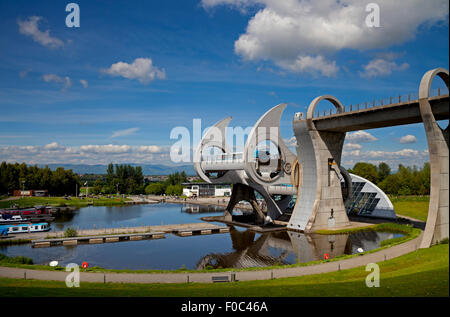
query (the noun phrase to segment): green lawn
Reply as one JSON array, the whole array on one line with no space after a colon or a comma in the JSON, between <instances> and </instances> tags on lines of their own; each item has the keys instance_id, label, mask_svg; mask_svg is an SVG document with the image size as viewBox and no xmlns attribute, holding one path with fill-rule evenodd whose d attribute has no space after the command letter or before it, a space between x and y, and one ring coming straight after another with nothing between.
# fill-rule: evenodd
<instances>
[{"instance_id":1,"label":"green lawn","mask_svg":"<svg viewBox=\"0 0 450 317\"><path fill-rule=\"evenodd\" d=\"M189 284L147 284L85 283L81 282L81 287L68 289L63 282L28 280L0 278L0 296L146 296L204 296L208 297L243 296L267 297L274 296L290 297L317 296L417 296L449 296L449 247L447 243L426 249L422 249L400 257L380 263L380 288L368 288L365 284L365 279L368 273L364 267L317 275L261 281L208 284L193 283Z\"/></svg>"},{"instance_id":2,"label":"green lawn","mask_svg":"<svg viewBox=\"0 0 450 317\"><path fill-rule=\"evenodd\" d=\"M125 200L118 198L106 198L102 197L97 199L93 198L82 199L73 197L69 200L67 200L62 197L24 197L16 200L0 201L0 208L6 208L10 207L15 204L21 207L32 207L36 205L68 206L84 207L85 206L92 202L94 206L113 205L121 205L125 204Z\"/></svg>"},{"instance_id":3,"label":"green lawn","mask_svg":"<svg viewBox=\"0 0 450 317\"><path fill-rule=\"evenodd\" d=\"M425 221L427 220L429 201L429 196L401 196L399 197L390 197L391 200L394 206L394 209L397 215L402 215L414 218L420 220Z\"/></svg>"}]
</instances>

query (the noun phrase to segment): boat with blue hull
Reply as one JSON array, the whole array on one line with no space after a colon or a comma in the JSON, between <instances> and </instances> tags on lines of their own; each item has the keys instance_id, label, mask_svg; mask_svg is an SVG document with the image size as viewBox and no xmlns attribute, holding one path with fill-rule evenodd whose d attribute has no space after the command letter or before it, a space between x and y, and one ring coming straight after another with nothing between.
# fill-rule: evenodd
<instances>
[{"instance_id":1,"label":"boat with blue hull","mask_svg":"<svg viewBox=\"0 0 450 317\"><path fill-rule=\"evenodd\" d=\"M27 233L42 232L49 231L51 228L49 224L45 222L40 222L42 223L36 223L18 224L14 224L0 225L0 235L16 234L21 233Z\"/></svg>"}]
</instances>

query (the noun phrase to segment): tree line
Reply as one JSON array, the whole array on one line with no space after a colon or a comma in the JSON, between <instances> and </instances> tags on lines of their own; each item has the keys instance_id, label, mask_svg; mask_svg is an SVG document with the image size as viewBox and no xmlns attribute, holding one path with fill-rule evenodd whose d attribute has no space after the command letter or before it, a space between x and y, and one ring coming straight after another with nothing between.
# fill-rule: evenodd
<instances>
[{"instance_id":1,"label":"tree line","mask_svg":"<svg viewBox=\"0 0 450 317\"><path fill-rule=\"evenodd\" d=\"M171 174L164 182L145 184L141 166L109 164L106 175L96 177L87 175L80 177L71 170L66 170L61 167L53 171L47 166L43 168L16 163L1 162L0 167L0 194L7 194L12 195L14 190L21 190L23 181L25 189L37 189L48 190L49 195L56 196L74 195L88 179L89 193L96 194L112 194L116 193L127 194L182 195L182 183L188 181L185 172ZM399 165L396 173L392 173L390 166L383 162L377 166L369 163L360 162L355 164L353 168L347 171L360 176L374 183L387 194L398 195L430 195L430 163L425 163L422 168Z\"/></svg>"},{"instance_id":2,"label":"tree line","mask_svg":"<svg viewBox=\"0 0 450 317\"><path fill-rule=\"evenodd\" d=\"M398 195L430 195L430 165L428 162L424 164L422 168L418 168L417 166L409 167L400 164L396 173L392 173L389 165L383 162L376 166L369 163L360 162L355 164L353 168L348 170L348 172L358 175L374 183L387 194Z\"/></svg>"},{"instance_id":3,"label":"tree line","mask_svg":"<svg viewBox=\"0 0 450 317\"><path fill-rule=\"evenodd\" d=\"M188 181L187 176L184 171L180 173L178 172L169 175L167 179L163 182L158 182L152 183L146 186L145 191L146 194L158 195L162 195L164 194L172 196L178 196L182 195L183 189L181 184Z\"/></svg>"},{"instance_id":4,"label":"tree line","mask_svg":"<svg viewBox=\"0 0 450 317\"><path fill-rule=\"evenodd\" d=\"M143 173L141 165L135 167L131 165L121 164L115 164L110 163L107 168L107 172L105 178L98 178L93 182L93 187L88 190L95 195L100 193L107 194L121 193L119 194L143 194L145 186Z\"/></svg>"},{"instance_id":5,"label":"tree line","mask_svg":"<svg viewBox=\"0 0 450 317\"><path fill-rule=\"evenodd\" d=\"M108 164L107 175L86 175L80 176L74 173L71 169L67 170L61 167L53 171L47 166L41 169L37 165L29 166L24 163L10 163L2 162L0 166L0 194L13 195L14 190L22 190L23 187L27 190L47 190L50 196L75 196L79 194L81 186L89 186L89 194L112 194L116 193L127 194L141 194L145 193L145 186L143 172L140 166L134 167L130 165L118 165Z\"/></svg>"},{"instance_id":6,"label":"tree line","mask_svg":"<svg viewBox=\"0 0 450 317\"><path fill-rule=\"evenodd\" d=\"M76 188L80 186L80 181L78 176L70 170L66 170L61 167L53 171L47 166L43 168L36 167L38 165L30 166L24 163L21 164L17 163L12 164L10 163L2 162L0 165L0 193L5 194L12 195L15 190L30 189L39 190L37 189L48 190L49 195L54 196L75 195Z\"/></svg>"}]
</instances>

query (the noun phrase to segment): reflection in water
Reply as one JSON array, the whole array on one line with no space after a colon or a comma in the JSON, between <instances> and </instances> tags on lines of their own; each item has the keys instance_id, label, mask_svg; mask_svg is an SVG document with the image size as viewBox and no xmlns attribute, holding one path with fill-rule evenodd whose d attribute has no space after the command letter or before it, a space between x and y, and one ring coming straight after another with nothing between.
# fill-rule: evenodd
<instances>
[{"instance_id":1,"label":"reflection in water","mask_svg":"<svg viewBox=\"0 0 450 317\"><path fill-rule=\"evenodd\" d=\"M295 232L282 232L259 234L249 230L243 231L238 231L235 227L230 227L230 235L234 252L224 253L210 253L200 259L197 264L197 269L214 268L234 268L257 267L308 262L323 259L325 254L332 258L345 254L350 254L357 253L357 249L362 247L365 252L379 247L381 241L395 237L393 233L383 233L371 231L350 234L328 235L311 234L307 235Z\"/></svg>"},{"instance_id":2,"label":"reflection in water","mask_svg":"<svg viewBox=\"0 0 450 317\"><path fill-rule=\"evenodd\" d=\"M129 205L121 206L95 206L85 207L72 211L58 213L52 223L52 231L62 231L69 227L73 227L82 229L103 228L150 225L172 224L194 222L200 221L201 216L200 212L223 213L223 207L217 207L216 212L211 206L201 206L199 210L199 214L186 212L183 210L187 207L193 207L193 205L185 205L165 203L158 204Z\"/></svg>"},{"instance_id":3,"label":"reflection in water","mask_svg":"<svg viewBox=\"0 0 450 317\"><path fill-rule=\"evenodd\" d=\"M232 241L232 245L235 252L225 253L221 254L211 253L201 258L197 265L197 269L204 269L208 267L217 268L233 268L256 267L269 266L279 264L289 264L285 260L289 252L289 250L283 246L286 236L284 232L276 234L273 233L261 235L255 240L256 233L248 230L241 232L230 226L230 234ZM281 247L283 250L279 256L274 256L270 254L270 242L277 244L277 239L281 240Z\"/></svg>"},{"instance_id":4,"label":"reflection in water","mask_svg":"<svg viewBox=\"0 0 450 317\"><path fill-rule=\"evenodd\" d=\"M222 212L225 210L225 206L208 205L196 205L186 204L181 206L181 212L190 213L188 214L203 213L215 213Z\"/></svg>"},{"instance_id":5,"label":"reflection in water","mask_svg":"<svg viewBox=\"0 0 450 317\"><path fill-rule=\"evenodd\" d=\"M227 206L208 205L183 204L181 207L181 212L184 213L192 214L203 213L222 213L225 211L226 207ZM244 210L237 208L233 209L233 213L237 215L241 215L247 213L252 213L252 211Z\"/></svg>"},{"instance_id":6,"label":"reflection in water","mask_svg":"<svg viewBox=\"0 0 450 317\"><path fill-rule=\"evenodd\" d=\"M85 260L92 266L98 266L110 269L178 269L182 267L189 269L212 267L233 268L267 266L282 264L291 264L322 259L326 252L332 257L344 254L353 254L360 247L366 251L378 247L381 240L397 237L389 233L361 232L350 235L306 235L294 232L275 232L262 234L232 226L229 234L218 234L183 237L167 234L165 239L71 246L62 246L46 248L32 248L29 244L23 245L0 246L0 251L8 256L24 256L31 257L35 263L47 265L51 260L58 260L62 266L72 263L80 264ZM202 213L208 212L220 214L224 211L208 206L199 206L198 213L193 209L188 209L193 205L165 204L137 205L118 207L85 207L70 213L59 215L52 227L57 230L62 230L67 227L91 228L95 225L102 228L112 227L152 225L201 222Z\"/></svg>"}]
</instances>

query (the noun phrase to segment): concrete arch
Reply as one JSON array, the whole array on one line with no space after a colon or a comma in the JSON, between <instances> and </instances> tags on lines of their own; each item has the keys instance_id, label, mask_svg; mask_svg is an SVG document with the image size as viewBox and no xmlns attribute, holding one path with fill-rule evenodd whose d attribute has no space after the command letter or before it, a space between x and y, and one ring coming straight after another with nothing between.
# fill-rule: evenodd
<instances>
[{"instance_id":1,"label":"concrete arch","mask_svg":"<svg viewBox=\"0 0 450 317\"><path fill-rule=\"evenodd\" d=\"M431 105L429 101L430 93L430 89L433 79L438 75L449 88L449 71L443 68L438 68L429 71L422 77L419 88L419 101L420 111L427 137L430 161L431 176L430 193L430 198L427 221L422 241L420 247L427 248L433 244L449 237L449 131L448 127L444 130L438 125L433 114Z\"/></svg>"},{"instance_id":2,"label":"concrete arch","mask_svg":"<svg viewBox=\"0 0 450 317\"><path fill-rule=\"evenodd\" d=\"M329 95L323 95L315 98L310 104L307 111L306 117L307 121L308 119L312 119L317 106L322 100L326 100L333 104L338 112L339 113L343 112L344 111L344 107L343 106L339 100L333 96Z\"/></svg>"}]
</instances>

